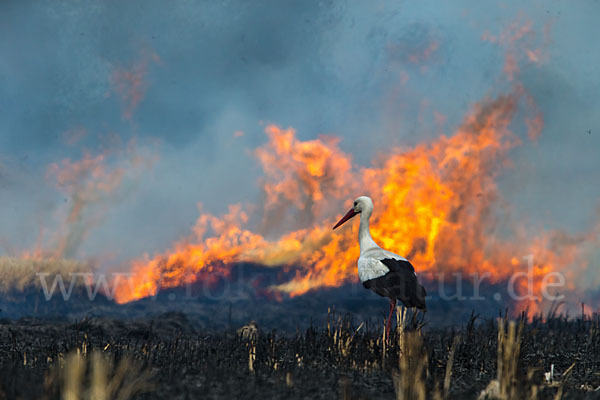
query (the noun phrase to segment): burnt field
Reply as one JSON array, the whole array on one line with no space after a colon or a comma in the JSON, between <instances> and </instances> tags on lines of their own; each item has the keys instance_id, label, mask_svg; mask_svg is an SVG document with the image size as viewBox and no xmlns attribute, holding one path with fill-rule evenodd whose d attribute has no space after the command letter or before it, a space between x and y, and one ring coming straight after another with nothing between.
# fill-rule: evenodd
<instances>
[{"instance_id":1,"label":"burnt field","mask_svg":"<svg viewBox=\"0 0 600 400\"><path fill-rule=\"evenodd\" d=\"M73 322L65 322L36 319L2 320L0 324L0 399L114 399L275 398L298 399L304 398L381 399L412 398L456 398L475 399L492 383L487 393L492 398L600 398L600 329L598 316L571 319L555 316L524 323L492 319L470 318L459 328L436 329L420 325L419 320L409 318L393 332L390 346L384 346L380 324L355 324L351 315L341 315L331 312L307 329L285 334L250 325L241 330L204 331L194 326L184 314L171 312L150 318L128 320L96 317Z\"/></svg>"}]
</instances>

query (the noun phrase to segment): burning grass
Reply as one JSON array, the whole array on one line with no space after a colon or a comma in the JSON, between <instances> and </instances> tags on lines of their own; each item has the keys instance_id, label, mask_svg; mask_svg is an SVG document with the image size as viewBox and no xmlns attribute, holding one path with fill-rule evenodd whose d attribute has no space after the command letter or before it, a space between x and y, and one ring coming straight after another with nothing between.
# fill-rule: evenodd
<instances>
[{"instance_id":1,"label":"burning grass","mask_svg":"<svg viewBox=\"0 0 600 400\"><path fill-rule=\"evenodd\" d=\"M44 273L48 274L49 281L53 281L55 276L62 275L68 281L69 274L78 273L88 273L93 270L89 264L74 260L68 259L42 258L22 258L0 257L0 293L4 294L24 291L31 288L41 288L41 281L37 273Z\"/></svg>"},{"instance_id":2,"label":"burning grass","mask_svg":"<svg viewBox=\"0 0 600 400\"><path fill-rule=\"evenodd\" d=\"M392 334L392 343L385 347L380 326L354 325L350 316L341 316L330 313L325 328L312 327L285 337L275 331L263 332L251 323L248 329L232 330L211 334L184 329L185 317L180 314L169 314L150 319L127 322L97 319L86 319L77 323L51 323L28 320L5 322L0 326L0 398L67 398L71 399L100 398L144 399L181 398L338 398L348 399L465 398L535 399L540 398L596 398L600 384L600 357L599 315L573 320L555 316L544 321L534 318L530 321L510 322L504 319L477 322L475 317L461 330L428 330L410 318L404 318ZM177 324L167 323L176 318Z\"/></svg>"},{"instance_id":3,"label":"burning grass","mask_svg":"<svg viewBox=\"0 0 600 400\"><path fill-rule=\"evenodd\" d=\"M374 199L375 207L371 227L372 238L384 248L409 258L420 274L441 281L450 281L455 274L486 279L493 284L508 281L526 268L531 271L531 288L521 279L514 293L525 299L518 304L519 310L541 311L544 306L541 296L550 288L553 294L558 273L563 280L560 290L577 299L591 283L581 280L589 264L589 254L598 242L598 227L575 234L552 230L529 231L522 221L513 220L505 207L498 180L510 165L511 150L524 144L517 130L522 103L531 100L523 88L517 86L507 94L481 100L469 111L454 132L409 148L388 148L367 167L353 164L352 155L341 151L337 137L326 137L305 141L299 139L294 129L268 125L265 130L269 140L254 151L264 170L261 186L265 200L260 204L231 204L228 212L220 216L202 212L189 236L181 239L161 253L135 260L132 265L133 285L123 284L117 288L116 299L120 304L154 295L161 289L209 281L213 275L230 276L232 264L254 263L280 270L293 271L293 275L269 288L279 295L299 296L317 289L337 287L356 281L356 263L359 253L356 232L349 228L332 232L331 228L347 202L359 195L368 195Z\"/></svg>"}]
</instances>

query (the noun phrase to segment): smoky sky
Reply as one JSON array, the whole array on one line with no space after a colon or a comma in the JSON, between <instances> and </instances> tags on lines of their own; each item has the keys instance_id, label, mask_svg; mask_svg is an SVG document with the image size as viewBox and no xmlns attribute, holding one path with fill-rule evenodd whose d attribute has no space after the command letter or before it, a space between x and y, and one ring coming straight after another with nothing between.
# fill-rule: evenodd
<instances>
[{"instance_id":1,"label":"smoky sky","mask_svg":"<svg viewBox=\"0 0 600 400\"><path fill-rule=\"evenodd\" d=\"M600 13L600 2L520 1L238 1L7 1L0 3L0 198L1 202L0 253L15 254L32 247L41 233L55 231L72 200L48 176L48 165L108 151L107 165L118 166L124 156L118 148L134 141L139 153L153 159L140 174L123 180L117 192L95 210L99 216L72 257L103 257L111 263L166 249L172 242L188 234L198 215L198 202L207 212L222 213L230 203L260 201L260 168L251 151L267 140L263 132L266 123L295 128L303 141L325 133L341 137L340 147L359 165L367 165L394 146L410 146L453 132L475 101L511 89L502 69L511 44L482 40L485 31L498 36L513 23L531 23L535 44L545 50L543 63L520 62L518 78L544 115L544 128L537 142L530 141L523 126L514 127L524 144L511 152L512 163L499 182L512 213L532 226L586 229L593 222L600 195L599 151L600 147L600 54L594 51L600 28L595 19Z\"/></svg>"}]
</instances>

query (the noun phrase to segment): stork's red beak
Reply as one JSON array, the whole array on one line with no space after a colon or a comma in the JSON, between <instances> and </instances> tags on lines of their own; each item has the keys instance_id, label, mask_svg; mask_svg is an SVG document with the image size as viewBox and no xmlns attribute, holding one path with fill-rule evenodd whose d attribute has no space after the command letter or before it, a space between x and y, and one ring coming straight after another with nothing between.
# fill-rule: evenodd
<instances>
[{"instance_id":1,"label":"stork's red beak","mask_svg":"<svg viewBox=\"0 0 600 400\"><path fill-rule=\"evenodd\" d=\"M358 213L353 210L355 209L350 209L336 224L333 228L334 230L345 222L353 217L358 214Z\"/></svg>"}]
</instances>

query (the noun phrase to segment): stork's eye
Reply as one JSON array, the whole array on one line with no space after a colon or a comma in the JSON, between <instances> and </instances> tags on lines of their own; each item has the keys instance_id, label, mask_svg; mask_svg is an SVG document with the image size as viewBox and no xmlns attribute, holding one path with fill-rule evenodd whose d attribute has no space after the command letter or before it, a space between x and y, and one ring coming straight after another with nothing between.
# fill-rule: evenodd
<instances>
[{"instance_id":1,"label":"stork's eye","mask_svg":"<svg viewBox=\"0 0 600 400\"><path fill-rule=\"evenodd\" d=\"M355 201L354 203L354 207L356 207L358 203Z\"/></svg>"}]
</instances>

